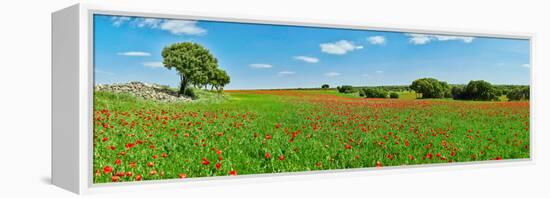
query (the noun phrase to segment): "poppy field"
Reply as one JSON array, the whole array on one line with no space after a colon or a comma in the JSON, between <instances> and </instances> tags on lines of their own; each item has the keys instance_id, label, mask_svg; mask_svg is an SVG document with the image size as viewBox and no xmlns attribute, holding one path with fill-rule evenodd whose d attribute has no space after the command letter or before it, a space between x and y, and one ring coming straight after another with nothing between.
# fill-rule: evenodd
<instances>
[{"instance_id":1,"label":"poppy field","mask_svg":"<svg viewBox=\"0 0 550 198\"><path fill-rule=\"evenodd\" d=\"M214 102L162 103L138 99L128 95L100 92L94 92L93 133L93 183L126 182L153 180L272 173L376 167L402 166L407 165L530 158L529 127L529 101L501 102L485 102L446 100L369 99L335 94L330 91L271 90L238 90L226 92L228 99Z\"/></svg>"}]
</instances>

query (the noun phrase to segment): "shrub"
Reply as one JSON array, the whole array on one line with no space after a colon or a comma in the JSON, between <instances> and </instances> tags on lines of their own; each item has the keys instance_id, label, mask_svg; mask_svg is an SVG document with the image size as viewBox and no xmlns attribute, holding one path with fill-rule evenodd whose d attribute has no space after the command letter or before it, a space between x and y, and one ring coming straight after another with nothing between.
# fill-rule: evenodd
<instances>
[{"instance_id":1,"label":"shrub","mask_svg":"<svg viewBox=\"0 0 550 198\"><path fill-rule=\"evenodd\" d=\"M390 98L396 99L399 98L399 94L395 93L397 92L394 92L390 93Z\"/></svg>"},{"instance_id":2,"label":"shrub","mask_svg":"<svg viewBox=\"0 0 550 198\"><path fill-rule=\"evenodd\" d=\"M451 89L451 92L453 99L459 100L457 99L463 99L464 95L463 97L463 91L464 93L463 87L455 86Z\"/></svg>"},{"instance_id":3,"label":"shrub","mask_svg":"<svg viewBox=\"0 0 550 198\"><path fill-rule=\"evenodd\" d=\"M363 89L364 94L366 98L386 98L388 96L388 92L386 90L378 88L366 88L368 89Z\"/></svg>"},{"instance_id":4,"label":"shrub","mask_svg":"<svg viewBox=\"0 0 550 198\"><path fill-rule=\"evenodd\" d=\"M198 99L198 95L197 94L195 88L191 88L189 87L185 89L185 93L182 94L186 96L187 96L193 99Z\"/></svg>"},{"instance_id":5,"label":"shrub","mask_svg":"<svg viewBox=\"0 0 550 198\"><path fill-rule=\"evenodd\" d=\"M529 87L524 87L526 88L516 88L508 92L506 96L510 101L519 100L528 100L530 92Z\"/></svg>"},{"instance_id":6,"label":"shrub","mask_svg":"<svg viewBox=\"0 0 550 198\"><path fill-rule=\"evenodd\" d=\"M361 97L365 97L365 89L360 89L359 92L359 96Z\"/></svg>"},{"instance_id":7,"label":"shrub","mask_svg":"<svg viewBox=\"0 0 550 198\"><path fill-rule=\"evenodd\" d=\"M323 89L328 89L330 86L328 84L324 84L320 87Z\"/></svg>"},{"instance_id":8,"label":"shrub","mask_svg":"<svg viewBox=\"0 0 550 198\"><path fill-rule=\"evenodd\" d=\"M338 92L343 93L351 93L355 92L355 91L352 86L348 85L341 85L343 86L338 86L337 88Z\"/></svg>"}]
</instances>

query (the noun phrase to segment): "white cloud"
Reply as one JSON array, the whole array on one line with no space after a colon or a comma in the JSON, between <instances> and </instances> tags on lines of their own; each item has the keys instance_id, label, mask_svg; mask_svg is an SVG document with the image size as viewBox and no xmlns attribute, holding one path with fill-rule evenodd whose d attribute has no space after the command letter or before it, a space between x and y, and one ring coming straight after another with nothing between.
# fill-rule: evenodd
<instances>
[{"instance_id":1,"label":"white cloud","mask_svg":"<svg viewBox=\"0 0 550 198\"><path fill-rule=\"evenodd\" d=\"M323 74L328 77L332 77L342 75L340 73L334 72L330 72Z\"/></svg>"},{"instance_id":2,"label":"white cloud","mask_svg":"<svg viewBox=\"0 0 550 198\"><path fill-rule=\"evenodd\" d=\"M116 27L119 27L125 23L129 21L130 21L131 18L130 17L118 16L113 16L112 18L111 16L112 25Z\"/></svg>"},{"instance_id":3,"label":"white cloud","mask_svg":"<svg viewBox=\"0 0 550 198\"><path fill-rule=\"evenodd\" d=\"M377 74L381 74L385 72L384 71L378 70L374 72Z\"/></svg>"},{"instance_id":4,"label":"white cloud","mask_svg":"<svg viewBox=\"0 0 550 198\"><path fill-rule=\"evenodd\" d=\"M151 54L147 52L134 51L130 51L128 52L123 52L117 53L118 55L125 56L151 56Z\"/></svg>"},{"instance_id":5,"label":"white cloud","mask_svg":"<svg viewBox=\"0 0 550 198\"><path fill-rule=\"evenodd\" d=\"M427 43L431 40L429 36L421 34L407 34L408 37L409 35L409 42L414 44L417 45L422 45Z\"/></svg>"},{"instance_id":6,"label":"white cloud","mask_svg":"<svg viewBox=\"0 0 550 198\"><path fill-rule=\"evenodd\" d=\"M522 64L521 66L525 68L530 68L530 64Z\"/></svg>"},{"instance_id":7,"label":"white cloud","mask_svg":"<svg viewBox=\"0 0 550 198\"><path fill-rule=\"evenodd\" d=\"M202 35L206 33L206 30L197 26L196 24L197 22L196 21L176 20L167 20L160 25L160 29L168 31L173 34L178 35L184 35L182 34L191 35Z\"/></svg>"},{"instance_id":8,"label":"white cloud","mask_svg":"<svg viewBox=\"0 0 550 198\"><path fill-rule=\"evenodd\" d=\"M386 43L386 40L384 36L370 36L372 37L368 37L367 39L370 44L377 45L382 45Z\"/></svg>"},{"instance_id":9,"label":"white cloud","mask_svg":"<svg viewBox=\"0 0 550 198\"><path fill-rule=\"evenodd\" d=\"M253 68L262 69L272 68L273 66L269 64L255 63L257 64L250 64L249 66Z\"/></svg>"},{"instance_id":10,"label":"white cloud","mask_svg":"<svg viewBox=\"0 0 550 198\"><path fill-rule=\"evenodd\" d=\"M345 40L342 40L331 43L324 43L320 44L321 51L329 54L342 55L355 50L363 49L363 46L359 46L349 41Z\"/></svg>"},{"instance_id":11,"label":"white cloud","mask_svg":"<svg viewBox=\"0 0 550 198\"><path fill-rule=\"evenodd\" d=\"M469 43L473 42L474 38L474 37L453 36L441 35L437 35L417 34L409 33L405 35L409 37L409 42L415 45L423 45L428 43L432 41L451 41L456 40L461 41L465 43Z\"/></svg>"},{"instance_id":12,"label":"white cloud","mask_svg":"<svg viewBox=\"0 0 550 198\"><path fill-rule=\"evenodd\" d=\"M293 57L294 59L303 61L309 63L315 63L319 62L319 59L314 57L302 56L297 56Z\"/></svg>"},{"instance_id":13,"label":"white cloud","mask_svg":"<svg viewBox=\"0 0 550 198\"><path fill-rule=\"evenodd\" d=\"M144 27L153 28L158 28L163 21L164 20L152 18L143 18L141 19L136 19L135 21L135 25L138 27Z\"/></svg>"},{"instance_id":14,"label":"white cloud","mask_svg":"<svg viewBox=\"0 0 550 198\"><path fill-rule=\"evenodd\" d=\"M282 71L277 74L282 75L292 75L296 73L297 72L289 71Z\"/></svg>"},{"instance_id":15,"label":"white cloud","mask_svg":"<svg viewBox=\"0 0 550 198\"><path fill-rule=\"evenodd\" d=\"M142 63L145 67L154 68L160 68L164 67L164 64L161 62L146 62Z\"/></svg>"},{"instance_id":16,"label":"white cloud","mask_svg":"<svg viewBox=\"0 0 550 198\"><path fill-rule=\"evenodd\" d=\"M175 35L203 35L207 33L207 30L197 26L197 21L183 20L170 20L166 19L146 18L122 17L111 17L112 25L118 27L126 23L134 27L142 28L159 29L167 31Z\"/></svg>"},{"instance_id":17,"label":"white cloud","mask_svg":"<svg viewBox=\"0 0 550 198\"><path fill-rule=\"evenodd\" d=\"M439 36L437 35L435 36L438 41L442 41L455 40L461 40L465 43L471 43L474 39L473 37L469 37L453 36Z\"/></svg>"}]
</instances>

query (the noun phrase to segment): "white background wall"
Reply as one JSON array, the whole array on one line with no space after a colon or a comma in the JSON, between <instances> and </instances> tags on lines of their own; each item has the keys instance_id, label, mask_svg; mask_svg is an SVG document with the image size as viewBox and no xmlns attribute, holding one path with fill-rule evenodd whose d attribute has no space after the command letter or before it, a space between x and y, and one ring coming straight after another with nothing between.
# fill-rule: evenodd
<instances>
[{"instance_id":1,"label":"white background wall","mask_svg":"<svg viewBox=\"0 0 550 198\"><path fill-rule=\"evenodd\" d=\"M548 114L550 99L548 89L543 85L549 85L550 40L549 7L544 1L468 0L447 1L437 0L389 0L367 1L335 0L331 1L279 0L233 0L217 2L213 0L118 0L116 5L161 9L198 11L228 15L232 13L289 18L324 19L378 24L414 26L423 28L435 27L512 32L527 32L536 34L533 66L536 104L535 125L535 165L460 169L438 168L434 171L424 170L395 174L379 174L367 176L360 173L348 173L346 177L315 176L270 180L272 182L237 182L241 184L209 187L146 191L99 195L107 197L208 197L212 196L275 197L343 197L347 196L372 197L401 196L448 197L482 196L486 197L505 196L525 197L549 195L550 161L548 154L550 144ZM0 2L0 193L0 197L22 196L27 195L45 197L69 197L74 195L50 185L50 107L50 82L51 28L50 13L78 2L74 0L27 0L9 1ZM105 3L109 0L96 0L95 2Z\"/></svg>"}]
</instances>

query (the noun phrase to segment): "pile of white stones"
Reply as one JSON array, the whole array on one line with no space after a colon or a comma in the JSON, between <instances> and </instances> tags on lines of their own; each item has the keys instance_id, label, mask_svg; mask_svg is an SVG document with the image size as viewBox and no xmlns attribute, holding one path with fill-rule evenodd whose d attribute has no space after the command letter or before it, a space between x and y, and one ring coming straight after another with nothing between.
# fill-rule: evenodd
<instances>
[{"instance_id":1,"label":"pile of white stones","mask_svg":"<svg viewBox=\"0 0 550 198\"><path fill-rule=\"evenodd\" d=\"M131 82L125 83L107 85L105 84L96 85L94 88L95 91L105 91L115 93L125 93L144 99L149 100L153 100L163 102L173 102L192 101L192 99L188 97L182 96L178 96L177 92L169 89L166 87L154 84L150 84L139 82Z\"/></svg>"}]
</instances>

